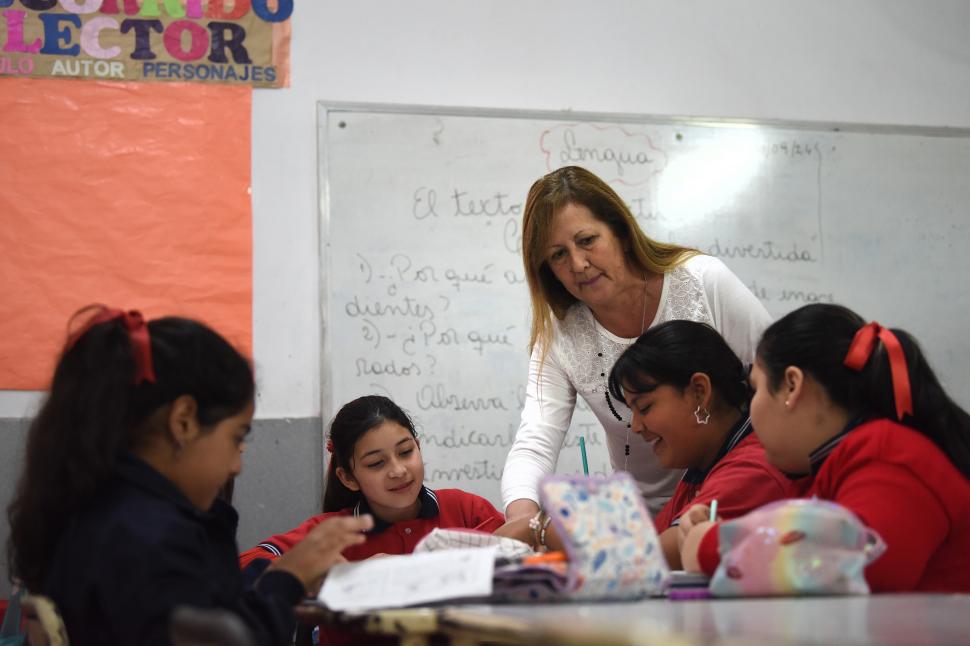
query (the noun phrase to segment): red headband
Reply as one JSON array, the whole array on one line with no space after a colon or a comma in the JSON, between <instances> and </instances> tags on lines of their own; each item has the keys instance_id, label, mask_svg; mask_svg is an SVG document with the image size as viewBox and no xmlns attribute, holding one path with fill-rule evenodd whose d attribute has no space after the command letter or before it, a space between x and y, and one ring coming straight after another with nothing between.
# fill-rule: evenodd
<instances>
[{"instance_id":1,"label":"red headband","mask_svg":"<svg viewBox=\"0 0 970 646\"><path fill-rule=\"evenodd\" d=\"M133 310L127 312L100 304L84 307L74 315L69 323L69 330L74 320L80 315L89 310L96 310L77 330L70 332L64 351L70 350L80 338L90 330L95 325L120 318L129 335L136 366L134 381L135 385L139 385L144 381L155 383L156 379L153 368L150 337L146 323L140 312Z\"/></svg>"},{"instance_id":2,"label":"red headband","mask_svg":"<svg viewBox=\"0 0 970 646\"><path fill-rule=\"evenodd\" d=\"M875 347L877 340L881 340L886 348L890 364L892 382L896 407L897 418L901 421L904 414L913 415L911 391L907 365L903 348L895 334L875 322L870 322L858 330L855 335L844 360L844 365L856 371L861 371L867 362Z\"/></svg>"}]
</instances>

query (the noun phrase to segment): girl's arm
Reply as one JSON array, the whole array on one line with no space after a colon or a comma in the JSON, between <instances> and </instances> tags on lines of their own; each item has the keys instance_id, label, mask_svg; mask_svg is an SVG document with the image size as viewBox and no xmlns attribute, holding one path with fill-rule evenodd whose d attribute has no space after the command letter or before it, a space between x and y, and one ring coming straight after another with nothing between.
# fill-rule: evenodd
<instances>
[{"instance_id":1,"label":"girl's arm","mask_svg":"<svg viewBox=\"0 0 970 646\"><path fill-rule=\"evenodd\" d=\"M837 489L834 501L853 511L868 526L876 531L887 544L887 551L866 568L865 577L873 592L909 591L916 589L934 552L945 539L950 529L948 518L938 499L912 471L898 465L882 462L872 462L846 474ZM695 525L686 532L681 550L681 557L685 569L713 574L719 561L718 532L710 532L716 525L708 522Z\"/></svg>"},{"instance_id":2,"label":"girl's arm","mask_svg":"<svg viewBox=\"0 0 970 646\"><path fill-rule=\"evenodd\" d=\"M716 528L718 523L710 521L710 508L705 505L694 505L681 516L677 538L680 556L681 568L689 572L703 572L710 575L716 567L716 561L711 568L709 555L705 559L705 553L709 548L710 538L717 538ZM704 540L710 532L711 536L708 540ZM714 549L716 554L717 546L715 542ZM709 531L715 529L714 533Z\"/></svg>"},{"instance_id":3,"label":"girl's arm","mask_svg":"<svg viewBox=\"0 0 970 646\"><path fill-rule=\"evenodd\" d=\"M683 569L681 559L678 540L680 531L676 525L668 528L659 534L659 539L663 554L669 568L675 570Z\"/></svg>"},{"instance_id":4,"label":"girl's arm","mask_svg":"<svg viewBox=\"0 0 970 646\"><path fill-rule=\"evenodd\" d=\"M220 608L232 612L245 623L258 644L284 643L291 635L294 627L293 607L305 594L305 587L297 577L283 571L267 572L253 583L243 586L240 575L228 576L231 572L213 562L216 552L211 543L212 537L187 524L156 541L142 542L139 536L127 535L122 545L112 552L96 595L111 602L104 607L107 624L113 627L112 639L118 642L150 646L170 644L169 623L174 609L182 604L202 608ZM226 539L224 547L231 552L230 542Z\"/></svg>"},{"instance_id":5,"label":"girl's arm","mask_svg":"<svg viewBox=\"0 0 970 646\"><path fill-rule=\"evenodd\" d=\"M709 521L704 522L694 526L684 539L681 549L682 568L688 572L701 572L711 577L719 561L717 557L717 524ZM712 559L711 551L712 547L714 554Z\"/></svg>"},{"instance_id":6,"label":"girl's arm","mask_svg":"<svg viewBox=\"0 0 970 646\"><path fill-rule=\"evenodd\" d=\"M288 572L300 580L308 594L315 594L324 575L334 564L345 561L340 553L346 548L365 542L367 537L363 532L373 527L373 519L368 515L357 517L338 517L328 518L315 527L301 541L285 554L268 566L267 572L279 570Z\"/></svg>"},{"instance_id":7,"label":"girl's arm","mask_svg":"<svg viewBox=\"0 0 970 646\"><path fill-rule=\"evenodd\" d=\"M886 552L865 569L865 577L873 592L908 591L914 590L922 578L928 562L950 531L950 524L945 511L936 495L909 468L885 462L874 462L848 473L838 487L834 501L856 513L864 523L880 534L887 546Z\"/></svg>"},{"instance_id":8,"label":"girl's arm","mask_svg":"<svg viewBox=\"0 0 970 646\"><path fill-rule=\"evenodd\" d=\"M245 570L256 559L276 560L291 549L306 537L319 524L324 520L337 514L331 513L326 513L311 517L290 531L270 537L260 542L257 546L243 552L239 555L240 567Z\"/></svg>"},{"instance_id":9,"label":"girl's arm","mask_svg":"<svg viewBox=\"0 0 970 646\"><path fill-rule=\"evenodd\" d=\"M467 494L472 496L471 503L471 521L468 528L488 533L492 533L506 522L505 516L500 512L486 499L472 494Z\"/></svg>"}]
</instances>

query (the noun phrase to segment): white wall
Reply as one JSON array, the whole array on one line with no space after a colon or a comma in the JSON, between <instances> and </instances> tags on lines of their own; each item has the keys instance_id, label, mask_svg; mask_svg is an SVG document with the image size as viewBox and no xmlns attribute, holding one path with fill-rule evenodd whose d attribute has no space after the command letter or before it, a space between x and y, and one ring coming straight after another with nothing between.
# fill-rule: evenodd
<instances>
[{"instance_id":1,"label":"white wall","mask_svg":"<svg viewBox=\"0 0 970 646\"><path fill-rule=\"evenodd\" d=\"M970 3L963 0L815 0L795 3L784 0L541 0L436 0L430 1L300 0L293 17L292 86L286 90L257 90L253 104L254 305L255 357L261 387L257 413L260 418L309 417L319 415L319 305L315 103L320 100L725 117L970 127ZM23 417L38 398L29 394L0 393L0 417ZM534 178L522 178L523 193Z\"/></svg>"}]
</instances>

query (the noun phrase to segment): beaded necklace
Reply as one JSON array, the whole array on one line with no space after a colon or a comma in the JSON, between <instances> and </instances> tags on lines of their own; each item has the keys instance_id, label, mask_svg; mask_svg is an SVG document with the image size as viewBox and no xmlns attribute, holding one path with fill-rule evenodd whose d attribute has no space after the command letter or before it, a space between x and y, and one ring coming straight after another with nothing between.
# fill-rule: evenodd
<instances>
[{"instance_id":1,"label":"beaded necklace","mask_svg":"<svg viewBox=\"0 0 970 646\"><path fill-rule=\"evenodd\" d=\"M608 378L604 389L604 393L607 405L614 417L620 422L624 422L623 417L618 413L610 396L609 391ZM623 468L626 472L628 460L630 453L630 443L629 438L632 420L632 415L630 420L626 422L626 434L624 452L624 463ZM645 332L645 320L647 300L647 281L645 276L644 281L643 307L641 317L641 327L640 336ZM599 376L607 378L606 368L604 365ZM603 359L603 352L598 352L598 358Z\"/></svg>"}]
</instances>

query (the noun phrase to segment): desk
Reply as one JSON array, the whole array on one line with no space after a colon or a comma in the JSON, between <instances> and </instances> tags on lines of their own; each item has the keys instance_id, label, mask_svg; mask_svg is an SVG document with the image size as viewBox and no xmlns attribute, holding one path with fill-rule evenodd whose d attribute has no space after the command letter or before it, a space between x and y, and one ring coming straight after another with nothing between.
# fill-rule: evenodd
<instances>
[{"instance_id":1,"label":"desk","mask_svg":"<svg viewBox=\"0 0 970 646\"><path fill-rule=\"evenodd\" d=\"M674 646L693 644L850 644L949 645L970 644L970 595L923 595L909 594L841 597L672 601L657 599L629 603L494 605L481 604L375 611L355 618L368 632L400 635L407 646L426 644L430 635L446 635L454 645L467 646L478 644L533 644L573 646L580 644ZM324 619L320 612L339 624L352 619L345 615L306 608L303 616Z\"/></svg>"}]
</instances>

